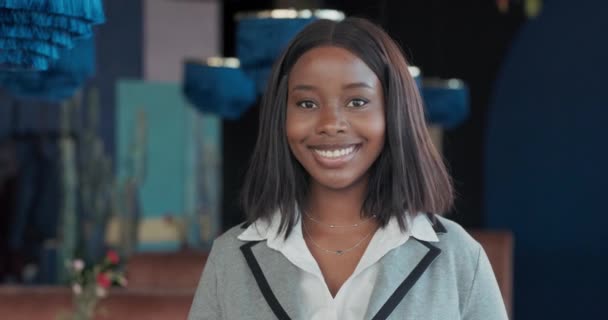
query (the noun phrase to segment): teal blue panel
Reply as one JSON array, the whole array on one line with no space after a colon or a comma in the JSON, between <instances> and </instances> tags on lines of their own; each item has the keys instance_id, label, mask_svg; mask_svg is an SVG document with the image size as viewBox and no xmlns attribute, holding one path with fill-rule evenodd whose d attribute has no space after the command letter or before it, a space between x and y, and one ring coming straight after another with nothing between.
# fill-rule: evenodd
<instances>
[{"instance_id":1,"label":"teal blue panel","mask_svg":"<svg viewBox=\"0 0 608 320\"><path fill-rule=\"evenodd\" d=\"M182 236L190 247L202 249L209 249L213 239L219 234L220 222L219 204L221 185L221 121L217 116L204 115L186 101L181 90L181 85L177 83L148 82L140 80L122 80L118 82L116 120L117 171L119 179L123 181L134 179L140 187L139 194L140 222L169 215L179 220L187 226L183 234L174 239L158 230L154 231L146 230L145 243L138 243L138 250L152 250L163 251L180 247L171 241L178 242Z\"/></svg>"},{"instance_id":2,"label":"teal blue panel","mask_svg":"<svg viewBox=\"0 0 608 320\"><path fill-rule=\"evenodd\" d=\"M147 82L136 80L122 80L118 82L116 116L118 131L116 136L117 152L117 167L119 178L124 181L138 169L134 168L132 159L138 156L132 151L135 142L138 113L145 118L146 145L143 151L144 165L140 197L142 213L144 218L159 217L168 214L178 215L184 212L184 201L186 172L187 140L187 118L190 108L183 98L180 85L173 83L163 83Z\"/></svg>"}]
</instances>

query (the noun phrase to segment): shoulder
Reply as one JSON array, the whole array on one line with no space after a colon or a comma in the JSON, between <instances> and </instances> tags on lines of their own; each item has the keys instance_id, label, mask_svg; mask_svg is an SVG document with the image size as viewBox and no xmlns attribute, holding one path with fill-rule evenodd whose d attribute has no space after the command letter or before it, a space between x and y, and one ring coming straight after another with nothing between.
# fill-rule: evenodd
<instances>
[{"instance_id":1,"label":"shoulder","mask_svg":"<svg viewBox=\"0 0 608 320\"><path fill-rule=\"evenodd\" d=\"M238 236L244 231L243 224L238 225L233 227L222 234L215 239L212 246L210 255L209 260L216 262L223 260L224 262L227 258L229 260L241 255L240 248L245 242L238 239Z\"/></svg>"},{"instance_id":2,"label":"shoulder","mask_svg":"<svg viewBox=\"0 0 608 320\"><path fill-rule=\"evenodd\" d=\"M490 262L481 244L477 241L463 228L457 223L442 217L437 217L437 221L444 226L445 232L438 234L439 242L432 243L442 251L437 259L443 261L437 265L437 272L444 276L452 276L459 294L459 307L463 318L488 319L507 319L504 303Z\"/></svg>"},{"instance_id":3,"label":"shoulder","mask_svg":"<svg viewBox=\"0 0 608 320\"><path fill-rule=\"evenodd\" d=\"M447 218L439 216L435 216L435 227L439 240L440 241L432 244L439 248L444 256L461 264L468 265L474 268L480 255L483 251L481 245L461 226L457 223Z\"/></svg>"},{"instance_id":4,"label":"shoulder","mask_svg":"<svg viewBox=\"0 0 608 320\"><path fill-rule=\"evenodd\" d=\"M443 217L435 216L435 228L439 241L428 243L440 250L439 253L431 268L437 279L449 279L448 282L454 284L459 296L458 301L461 302L460 309L464 308L464 302L468 300L476 275L479 271L480 261L485 257L485 253L479 243L461 226L457 223L449 219Z\"/></svg>"},{"instance_id":5,"label":"shoulder","mask_svg":"<svg viewBox=\"0 0 608 320\"><path fill-rule=\"evenodd\" d=\"M479 243L458 223L447 218L442 216L435 215L434 217L436 220L435 225L435 229L438 235L442 241L444 240L450 244L458 244L459 246L472 247L478 247Z\"/></svg>"},{"instance_id":6,"label":"shoulder","mask_svg":"<svg viewBox=\"0 0 608 320\"><path fill-rule=\"evenodd\" d=\"M240 224L235 226L231 228L219 236L214 240L214 247L217 247L218 250L230 250L236 247L237 249L246 242L238 240L238 236L246 230L245 223Z\"/></svg>"}]
</instances>

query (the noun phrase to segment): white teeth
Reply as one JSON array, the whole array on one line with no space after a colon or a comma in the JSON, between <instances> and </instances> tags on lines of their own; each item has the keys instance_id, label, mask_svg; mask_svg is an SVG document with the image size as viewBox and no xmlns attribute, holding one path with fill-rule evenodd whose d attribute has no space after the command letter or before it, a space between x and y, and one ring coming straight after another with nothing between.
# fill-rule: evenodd
<instances>
[{"instance_id":1,"label":"white teeth","mask_svg":"<svg viewBox=\"0 0 608 320\"><path fill-rule=\"evenodd\" d=\"M354 151L355 148L356 147L352 146L347 148L334 150L322 150L316 149L314 150L315 152L323 157L330 158L336 158L350 154Z\"/></svg>"}]
</instances>

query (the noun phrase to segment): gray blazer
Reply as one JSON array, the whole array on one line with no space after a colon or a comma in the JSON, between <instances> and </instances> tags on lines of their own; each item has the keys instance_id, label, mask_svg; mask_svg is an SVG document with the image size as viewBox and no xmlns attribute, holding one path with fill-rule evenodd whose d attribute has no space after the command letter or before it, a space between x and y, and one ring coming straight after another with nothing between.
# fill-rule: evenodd
<instances>
[{"instance_id":1,"label":"gray blazer","mask_svg":"<svg viewBox=\"0 0 608 320\"><path fill-rule=\"evenodd\" d=\"M496 280L487 257L480 245L457 224L445 218L437 217L433 226L441 241L432 243L411 239L401 246L387 253L379 262L381 266L365 319L488 320L508 319ZM237 226L216 239L207 262L195 295L188 319L302 319L298 311L302 309L298 279L299 269L288 261L281 253L267 247L265 241L242 242L236 238L244 230Z\"/></svg>"}]
</instances>

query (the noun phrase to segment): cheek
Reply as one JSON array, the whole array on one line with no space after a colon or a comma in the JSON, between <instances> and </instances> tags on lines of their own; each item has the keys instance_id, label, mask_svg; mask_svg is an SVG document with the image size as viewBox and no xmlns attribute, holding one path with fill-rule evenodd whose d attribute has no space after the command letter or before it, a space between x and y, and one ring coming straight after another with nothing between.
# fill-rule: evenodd
<instances>
[{"instance_id":1,"label":"cheek","mask_svg":"<svg viewBox=\"0 0 608 320\"><path fill-rule=\"evenodd\" d=\"M304 135L303 134L302 122L288 112L286 116L285 129L287 140L289 144L290 148L294 148L296 144L302 140Z\"/></svg>"},{"instance_id":2,"label":"cheek","mask_svg":"<svg viewBox=\"0 0 608 320\"><path fill-rule=\"evenodd\" d=\"M379 126L375 128L373 129L375 129L373 138L370 138L370 142L373 148L372 152L376 160L377 158L384 148L385 144L385 127L383 126Z\"/></svg>"},{"instance_id":3,"label":"cheek","mask_svg":"<svg viewBox=\"0 0 608 320\"><path fill-rule=\"evenodd\" d=\"M285 132L287 137L288 142L291 144L294 140L297 135L297 129L295 128L295 124L292 118L288 114L286 118L285 128Z\"/></svg>"},{"instance_id":4,"label":"cheek","mask_svg":"<svg viewBox=\"0 0 608 320\"><path fill-rule=\"evenodd\" d=\"M371 142L379 144L381 147L384 143L386 131L386 124L385 117L383 113L378 113L373 116L368 118L365 123L365 126L367 133L368 138Z\"/></svg>"}]
</instances>

